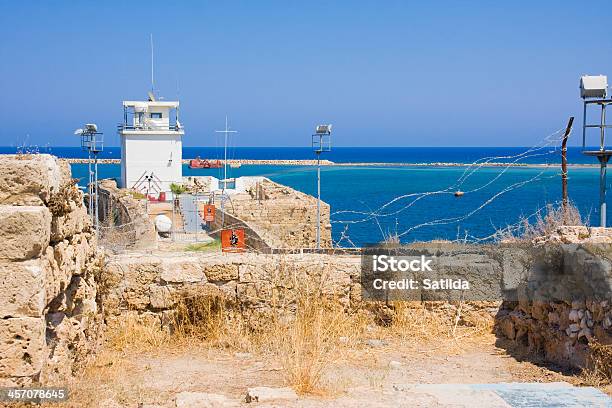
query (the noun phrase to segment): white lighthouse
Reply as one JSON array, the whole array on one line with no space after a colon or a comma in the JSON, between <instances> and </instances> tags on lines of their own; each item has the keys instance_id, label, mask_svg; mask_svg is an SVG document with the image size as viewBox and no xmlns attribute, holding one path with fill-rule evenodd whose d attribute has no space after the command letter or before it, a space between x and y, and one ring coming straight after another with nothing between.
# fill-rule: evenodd
<instances>
[{"instance_id":1,"label":"white lighthouse","mask_svg":"<svg viewBox=\"0 0 612 408\"><path fill-rule=\"evenodd\" d=\"M150 92L148 101L123 101L124 115L123 124L119 125L119 132L121 140L121 187L134 189L150 196L157 196L161 193L169 193L171 183L182 183L182 138L184 131L179 121L179 101L156 101L154 97Z\"/></svg>"}]
</instances>

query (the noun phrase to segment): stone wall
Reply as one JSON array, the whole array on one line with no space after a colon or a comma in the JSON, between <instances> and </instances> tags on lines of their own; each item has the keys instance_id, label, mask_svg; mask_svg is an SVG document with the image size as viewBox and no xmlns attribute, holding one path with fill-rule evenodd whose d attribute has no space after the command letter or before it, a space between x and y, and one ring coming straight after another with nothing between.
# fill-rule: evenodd
<instances>
[{"instance_id":1,"label":"stone wall","mask_svg":"<svg viewBox=\"0 0 612 408\"><path fill-rule=\"evenodd\" d=\"M72 180L68 164L48 155L0 155L0 238L3 244L0 248L0 386L25 386L35 383L49 384L71 375L75 362L83 360L97 347L102 325L97 302L96 276L98 263L95 237L92 232L90 220L83 205L83 197Z\"/></svg>"},{"instance_id":2,"label":"stone wall","mask_svg":"<svg viewBox=\"0 0 612 408\"><path fill-rule=\"evenodd\" d=\"M543 352L548 360L567 365L584 366L589 350L589 343L596 340L604 344L612 344L612 247L608 244L565 244L558 242L546 245L534 246L530 243L479 246L434 242L412 244L406 254L433 258L433 272L413 275L418 278L462 278L470 281L472 289L463 293L447 290L435 291L417 290L403 300L452 302L463 301L495 308L498 334L526 347ZM159 252L116 255L110 260L106 271L111 288L105 309L116 316L129 310L156 319L161 324L169 322L172 311L181 295L200 291L221 294L237 305L245 317L268 312L275 306L290 311L295 307L295 298L299 295L300 285L322 285L324 293L334 296L347 307L365 306L364 300L378 300L373 305L384 306L386 299L392 300L391 292L381 299L362 290L362 257L354 255L322 254L242 254Z\"/></svg>"},{"instance_id":3,"label":"stone wall","mask_svg":"<svg viewBox=\"0 0 612 408\"><path fill-rule=\"evenodd\" d=\"M131 249L155 248L157 244L157 235L154 224L149 218L146 199L139 199L134 197L134 193L126 189L119 189L114 180L107 179L100 182L99 206L99 217L101 225L100 243L113 251Z\"/></svg>"},{"instance_id":4,"label":"stone wall","mask_svg":"<svg viewBox=\"0 0 612 408\"><path fill-rule=\"evenodd\" d=\"M497 316L497 328L500 335L533 352L540 352L546 360L565 366L584 367L588 364L589 352L589 344L595 341L601 344L612 344L612 244L606 243L601 230L589 237L584 233L583 239L588 243L576 244L545 245L537 249L537 261L518 285L517 300L504 302ZM571 242L567 234L560 234L563 238L555 242ZM605 235L612 237L609 230Z\"/></svg>"},{"instance_id":5,"label":"stone wall","mask_svg":"<svg viewBox=\"0 0 612 408\"><path fill-rule=\"evenodd\" d=\"M316 214L317 202L316 198L279 184L264 178L246 193L232 195L230 201L225 206L226 212L244 222L272 248L316 248ZM326 248L332 246L330 216L330 206L326 203L321 201L321 247Z\"/></svg>"},{"instance_id":6,"label":"stone wall","mask_svg":"<svg viewBox=\"0 0 612 408\"><path fill-rule=\"evenodd\" d=\"M361 293L359 284L360 258L356 256L347 256L308 254L275 255L253 254L194 254L177 252L152 254L140 253L116 255L108 263L106 273L111 289L105 304L105 309L109 314L119 315L127 311L134 311L153 316L163 322L174 307L178 294L202 291L206 293L218 293L237 305L246 314L255 311L264 312L275 306L289 309L295 306L292 301L299 291L296 283L322 285L323 292L338 298L344 305L351 306L360 300Z\"/></svg>"}]
</instances>

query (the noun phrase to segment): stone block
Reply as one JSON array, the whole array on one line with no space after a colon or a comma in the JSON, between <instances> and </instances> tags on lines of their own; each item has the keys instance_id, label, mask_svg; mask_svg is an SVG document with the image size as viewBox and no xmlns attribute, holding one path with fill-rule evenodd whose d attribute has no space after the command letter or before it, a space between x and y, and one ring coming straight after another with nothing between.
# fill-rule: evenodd
<instances>
[{"instance_id":1,"label":"stone block","mask_svg":"<svg viewBox=\"0 0 612 408\"><path fill-rule=\"evenodd\" d=\"M75 235L90 229L91 225L91 219L88 215L85 206L74 207L74 210L62 216L57 216L52 218L51 227L51 236L50 238L52 242L56 242L73 237Z\"/></svg>"},{"instance_id":2,"label":"stone block","mask_svg":"<svg viewBox=\"0 0 612 408\"><path fill-rule=\"evenodd\" d=\"M59 165L58 161L55 157L45 154L29 154L25 155L0 155L0 204L11 205L31 205L40 206L48 202L52 191L58 191L62 180L66 178L66 169Z\"/></svg>"},{"instance_id":3,"label":"stone block","mask_svg":"<svg viewBox=\"0 0 612 408\"><path fill-rule=\"evenodd\" d=\"M15 317L40 317L46 304L45 289L45 275L44 263L39 259L20 262L0 262L0 318Z\"/></svg>"},{"instance_id":4,"label":"stone block","mask_svg":"<svg viewBox=\"0 0 612 408\"><path fill-rule=\"evenodd\" d=\"M43 365L46 356L45 335L45 322L43 318L25 317L20 318L0 319L0 377L19 377L32 376L39 373Z\"/></svg>"},{"instance_id":5,"label":"stone block","mask_svg":"<svg viewBox=\"0 0 612 408\"><path fill-rule=\"evenodd\" d=\"M105 272L108 282L112 289L108 297L111 301L112 305L105 301L105 306L110 307L113 311L121 307L126 307L135 310L143 310L149 305L150 301L149 286L154 283L158 282L160 274L162 262L160 258L139 256L139 257L116 258L107 265Z\"/></svg>"},{"instance_id":6,"label":"stone block","mask_svg":"<svg viewBox=\"0 0 612 408\"><path fill-rule=\"evenodd\" d=\"M0 238L3 242L0 246L0 260L10 260L14 261L25 260L39 257L45 250L49 244L51 221L51 215L49 211L46 207L29 206L12 206L0 205Z\"/></svg>"},{"instance_id":7,"label":"stone block","mask_svg":"<svg viewBox=\"0 0 612 408\"><path fill-rule=\"evenodd\" d=\"M151 284L149 288L150 306L156 309L168 309L175 305L175 299L174 294L176 290L168 286L162 286L155 284Z\"/></svg>"},{"instance_id":8,"label":"stone block","mask_svg":"<svg viewBox=\"0 0 612 408\"><path fill-rule=\"evenodd\" d=\"M227 263L210 263L206 262L202 264L202 265L205 276L208 281L226 281L237 280L239 277L238 264L229 262Z\"/></svg>"},{"instance_id":9,"label":"stone block","mask_svg":"<svg viewBox=\"0 0 612 408\"><path fill-rule=\"evenodd\" d=\"M166 258L162 259L161 278L164 282L173 283L189 283L206 282L206 277L202 267L197 257L179 257L177 258Z\"/></svg>"}]
</instances>

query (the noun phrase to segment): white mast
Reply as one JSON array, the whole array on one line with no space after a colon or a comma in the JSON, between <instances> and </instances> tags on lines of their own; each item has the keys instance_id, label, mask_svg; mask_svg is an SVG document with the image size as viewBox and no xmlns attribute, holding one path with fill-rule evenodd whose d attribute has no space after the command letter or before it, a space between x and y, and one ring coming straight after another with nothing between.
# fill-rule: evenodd
<instances>
[{"instance_id":1,"label":"white mast","mask_svg":"<svg viewBox=\"0 0 612 408\"><path fill-rule=\"evenodd\" d=\"M221 206L222 214L222 227L224 224L224 202L225 192L227 180L227 149L228 133L237 133L237 131L229 130L227 114L225 120L225 130L218 130L214 132L220 133L224 133L224 178L222 186Z\"/></svg>"},{"instance_id":2,"label":"white mast","mask_svg":"<svg viewBox=\"0 0 612 408\"><path fill-rule=\"evenodd\" d=\"M151 91L154 96L154 55L153 36L151 32L150 34L150 38L151 58Z\"/></svg>"}]
</instances>

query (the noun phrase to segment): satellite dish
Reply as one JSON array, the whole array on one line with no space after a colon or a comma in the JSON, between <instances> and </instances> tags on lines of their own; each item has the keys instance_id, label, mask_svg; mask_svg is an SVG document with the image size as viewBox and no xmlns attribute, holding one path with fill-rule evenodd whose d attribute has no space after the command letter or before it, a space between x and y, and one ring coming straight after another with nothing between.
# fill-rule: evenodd
<instances>
[{"instance_id":1,"label":"satellite dish","mask_svg":"<svg viewBox=\"0 0 612 408\"><path fill-rule=\"evenodd\" d=\"M76 129L74 132L74 135L79 135L80 137L83 133L83 129L79 128L80 129Z\"/></svg>"},{"instance_id":2,"label":"satellite dish","mask_svg":"<svg viewBox=\"0 0 612 408\"><path fill-rule=\"evenodd\" d=\"M157 231L163 233L167 233L171 231L172 226L172 222L170 218L162 214L161 214L155 217L155 224Z\"/></svg>"},{"instance_id":3,"label":"satellite dish","mask_svg":"<svg viewBox=\"0 0 612 408\"><path fill-rule=\"evenodd\" d=\"M148 95L149 101L154 102L156 101L155 97L152 91L148 91Z\"/></svg>"},{"instance_id":4,"label":"satellite dish","mask_svg":"<svg viewBox=\"0 0 612 408\"><path fill-rule=\"evenodd\" d=\"M90 124L92 123L84 125L87 132L96 133L98 129L96 124Z\"/></svg>"}]
</instances>

